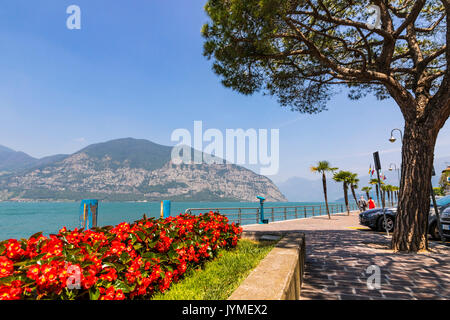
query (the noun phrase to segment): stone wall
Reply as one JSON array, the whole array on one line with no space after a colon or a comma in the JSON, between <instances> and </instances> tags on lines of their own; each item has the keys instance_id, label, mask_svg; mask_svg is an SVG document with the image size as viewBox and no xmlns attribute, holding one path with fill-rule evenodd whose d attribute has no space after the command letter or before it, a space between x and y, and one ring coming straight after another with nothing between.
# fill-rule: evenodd
<instances>
[{"instance_id":1,"label":"stone wall","mask_svg":"<svg viewBox=\"0 0 450 320\"><path fill-rule=\"evenodd\" d=\"M298 300L300 297L301 286L303 282L303 277L305 265L305 235L301 233L291 233L285 234L275 232L271 233L251 232L245 231L241 237L256 240L270 240L281 239L274 248L249 275L237 289L233 293L228 300Z\"/></svg>"}]
</instances>

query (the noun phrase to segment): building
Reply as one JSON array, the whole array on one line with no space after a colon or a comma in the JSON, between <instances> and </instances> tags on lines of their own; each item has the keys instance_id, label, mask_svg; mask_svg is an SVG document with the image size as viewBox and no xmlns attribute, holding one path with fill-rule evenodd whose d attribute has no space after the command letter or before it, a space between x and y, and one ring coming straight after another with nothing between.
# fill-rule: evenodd
<instances>
[{"instance_id":1,"label":"building","mask_svg":"<svg viewBox=\"0 0 450 320\"><path fill-rule=\"evenodd\" d=\"M442 171L442 173L440 181L441 186L445 187L444 188L444 192L446 195L450 195L450 166L446 166L448 167Z\"/></svg>"}]
</instances>

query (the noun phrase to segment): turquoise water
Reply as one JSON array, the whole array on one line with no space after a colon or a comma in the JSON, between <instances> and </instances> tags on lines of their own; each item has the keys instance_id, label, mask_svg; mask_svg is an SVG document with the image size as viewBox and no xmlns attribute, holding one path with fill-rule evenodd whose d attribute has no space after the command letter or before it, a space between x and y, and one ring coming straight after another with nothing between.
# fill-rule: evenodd
<instances>
[{"instance_id":1,"label":"turquoise water","mask_svg":"<svg viewBox=\"0 0 450 320\"><path fill-rule=\"evenodd\" d=\"M47 235L53 233L57 233L59 229L65 226L69 229L78 228L80 203L72 202L36 202L28 203L6 202L0 202L0 241L6 239L14 238L18 239L22 238L26 238L40 231ZM144 213L149 217L159 217L160 213L160 202L122 202L118 203L110 202L100 202L99 207L98 222L99 226L111 225L115 225L121 222L132 222L142 218ZM218 202L172 202L171 207L171 215L176 215L183 212L189 208L205 208L258 207L259 203L226 202L222 203ZM321 203L291 202L283 202L277 203L266 203L266 207L277 206L319 205ZM255 223L253 219L242 224ZM315 214L320 214L317 210Z\"/></svg>"}]
</instances>

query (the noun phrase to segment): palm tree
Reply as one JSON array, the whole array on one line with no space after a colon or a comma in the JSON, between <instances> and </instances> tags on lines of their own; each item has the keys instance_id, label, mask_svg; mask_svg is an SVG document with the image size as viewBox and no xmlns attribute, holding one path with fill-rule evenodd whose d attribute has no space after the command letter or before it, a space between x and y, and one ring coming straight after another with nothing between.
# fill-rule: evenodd
<instances>
[{"instance_id":1,"label":"palm tree","mask_svg":"<svg viewBox=\"0 0 450 320\"><path fill-rule=\"evenodd\" d=\"M327 195L326 174L326 172L333 172L339 169L337 168L331 167L329 162L327 161L318 161L317 166L313 166L310 168L312 172L322 173L322 181L323 185L324 197L326 205L327 213L330 220L331 218L328 204Z\"/></svg>"},{"instance_id":2,"label":"palm tree","mask_svg":"<svg viewBox=\"0 0 450 320\"><path fill-rule=\"evenodd\" d=\"M399 188L398 186L394 186L393 189L394 194L395 194L396 201L398 204L398 194Z\"/></svg>"},{"instance_id":3,"label":"palm tree","mask_svg":"<svg viewBox=\"0 0 450 320\"><path fill-rule=\"evenodd\" d=\"M361 188L362 191L366 193L367 198L368 200L370 196L370 192L372 189L372 187L368 186L364 186L366 187Z\"/></svg>"},{"instance_id":4,"label":"palm tree","mask_svg":"<svg viewBox=\"0 0 450 320\"><path fill-rule=\"evenodd\" d=\"M380 207L380 199L379 194L380 190L379 192L378 181L380 180L376 179L371 179L368 183L376 186L376 190L377 200L378 207ZM380 183L381 185L384 184L381 180Z\"/></svg>"},{"instance_id":5,"label":"palm tree","mask_svg":"<svg viewBox=\"0 0 450 320\"><path fill-rule=\"evenodd\" d=\"M392 208L393 204L392 193L392 188L393 186L389 184L388 186L387 184L387 190L388 200L388 204L390 201L391 205Z\"/></svg>"},{"instance_id":6,"label":"palm tree","mask_svg":"<svg viewBox=\"0 0 450 320\"><path fill-rule=\"evenodd\" d=\"M388 196L387 202L389 205L389 185L382 184L381 186L382 192L382 198L383 204L386 208L386 193Z\"/></svg>"},{"instance_id":7,"label":"palm tree","mask_svg":"<svg viewBox=\"0 0 450 320\"><path fill-rule=\"evenodd\" d=\"M398 203L398 193L399 187L397 186L392 186L392 201Z\"/></svg>"},{"instance_id":8,"label":"palm tree","mask_svg":"<svg viewBox=\"0 0 450 320\"><path fill-rule=\"evenodd\" d=\"M342 171L342 170L337 173L334 174L333 179L337 182L341 182L343 183L344 197L347 210L349 216L350 213L348 201L348 186L351 182L352 173L348 171Z\"/></svg>"},{"instance_id":9,"label":"palm tree","mask_svg":"<svg viewBox=\"0 0 450 320\"><path fill-rule=\"evenodd\" d=\"M392 185L389 185L388 188L389 188L388 192L389 191L391 204L392 208L394 205L394 194L393 196L394 188L396 188Z\"/></svg>"},{"instance_id":10,"label":"palm tree","mask_svg":"<svg viewBox=\"0 0 450 320\"><path fill-rule=\"evenodd\" d=\"M358 205L358 201L356 197L355 189L359 189L358 188L359 179L357 177L357 173L352 173L349 179L349 183L353 197L355 201L357 207L359 207Z\"/></svg>"},{"instance_id":11,"label":"palm tree","mask_svg":"<svg viewBox=\"0 0 450 320\"><path fill-rule=\"evenodd\" d=\"M389 185L381 185L382 195L383 206L386 207L386 193L388 197L387 201L389 204Z\"/></svg>"}]
</instances>

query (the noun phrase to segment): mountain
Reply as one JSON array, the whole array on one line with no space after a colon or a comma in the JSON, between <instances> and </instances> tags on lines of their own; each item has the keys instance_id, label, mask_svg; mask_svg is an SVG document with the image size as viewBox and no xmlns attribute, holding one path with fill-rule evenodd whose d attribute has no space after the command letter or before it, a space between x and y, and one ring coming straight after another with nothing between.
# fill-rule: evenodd
<instances>
[{"instance_id":1,"label":"mountain","mask_svg":"<svg viewBox=\"0 0 450 320\"><path fill-rule=\"evenodd\" d=\"M18 172L35 167L41 166L62 160L68 156L66 155L57 155L46 157L39 159L32 157L27 154L23 152L18 152L6 147L0 145L0 172Z\"/></svg>"},{"instance_id":2,"label":"mountain","mask_svg":"<svg viewBox=\"0 0 450 320\"><path fill-rule=\"evenodd\" d=\"M75 155L80 155L85 154L91 159L97 162L97 163L102 169L109 168L117 169L124 165L134 169L137 168L148 170L150 171L161 168L170 159L172 147L160 145L147 140L128 138L123 138L103 143L93 144L75 153Z\"/></svg>"},{"instance_id":3,"label":"mountain","mask_svg":"<svg viewBox=\"0 0 450 320\"><path fill-rule=\"evenodd\" d=\"M297 177L292 177L285 181L277 184L281 192L286 196L289 201L324 201L322 181L320 178L313 180ZM343 200L343 191L342 184L334 182L330 177L327 181L327 192L329 201L340 202ZM437 186L441 173L450 163L450 157L442 157L435 159L434 166L437 174L432 179L433 186ZM398 172L394 170L390 171L387 169L381 171L387 178L384 182L394 185L399 185ZM360 181L359 186L361 188L369 185L370 175L359 176ZM349 189L349 199L352 199L351 193ZM373 192L371 196L375 196ZM358 194L362 193L360 190ZM375 188L371 191L374 192Z\"/></svg>"},{"instance_id":4,"label":"mountain","mask_svg":"<svg viewBox=\"0 0 450 320\"><path fill-rule=\"evenodd\" d=\"M22 169L33 165L38 160L22 152L18 152L8 148L0 145L0 171L13 171Z\"/></svg>"},{"instance_id":5,"label":"mountain","mask_svg":"<svg viewBox=\"0 0 450 320\"><path fill-rule=\"evenodd\" d=\"M278 184L280 191L286 196L289 201L308 202L324 202L322 179L312 180L304 178L296 177L292 177L286 181ZM343 191L342 184L338 183L331 179L327 179L327 193L329 201L332 202L336 199L343 196Z\"/></svg>"},{"instance_id":6,"label":"mountain","mask_svg":"<svg viewBox=\"0 0 450 320\"><path fill-rule=\"evenodd\" d=\"M183 201L255 201L256 194L265 196L268 201L287 201L270 179L239 166L231 164L186 164L176 165L171 162L171 147L161 145L145 140L126 138L91 145L71 155L61 155L42 159L31 168L11 174L0 176L0 200L78 200L88 198L115 201L135 201L144 200L153 201L165 199Z\"/></svg>"}]
</instances>

